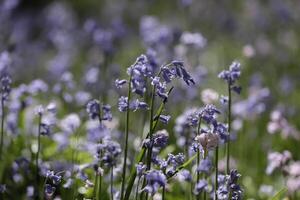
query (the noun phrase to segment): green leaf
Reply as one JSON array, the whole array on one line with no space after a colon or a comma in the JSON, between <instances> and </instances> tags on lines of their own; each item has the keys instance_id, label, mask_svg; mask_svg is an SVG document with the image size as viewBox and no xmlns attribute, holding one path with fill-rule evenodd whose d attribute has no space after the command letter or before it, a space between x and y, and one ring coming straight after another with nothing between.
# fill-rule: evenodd
<instances>
[{"instance_id":1,"label":"green leaf","mask_svg":"<svg viewBox=\"0 0 300 200\"><path fill-rule=\"evenodd\" d=\"M287 189L288 188L283 188L275 194L271 199L272 200L278 200L282 199L282 196L286 193Z\"/></svg>"}]
</instances>

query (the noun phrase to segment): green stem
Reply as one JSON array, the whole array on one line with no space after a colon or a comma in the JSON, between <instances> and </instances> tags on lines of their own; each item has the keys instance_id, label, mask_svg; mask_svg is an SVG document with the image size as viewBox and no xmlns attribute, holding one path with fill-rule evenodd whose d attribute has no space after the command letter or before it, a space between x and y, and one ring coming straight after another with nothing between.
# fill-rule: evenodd
<instances>
[{"instance_id":1,"label":"green stem","mask_svg":"<svg viewBox=\"0 0 300 200\"><path fill-rule=\"evenodd\" d=\"M141 178L139 176L136 188L135 200L139 199L138 198L138 192L140 180Z\"/></svg>"},{"instance_id":2,"label":"green stem","mask_svg":"<svg viewBox=\"0 0 300 200\"><path fill-rule=\"evenodd\" d=\"M39 165L38 160L39 162L40 145L41 133L40 135L41 129L41 124L42 118L42 114L39 114L38 125L38 146L35 162L36 167L35 171L36 179L36 187L35 189L36 199L39 199L40 195L39 194Z\"/></svg>"},{"instance_id":3,"label":"green stem","mask_svg":"<svg viewBox=\"0 0 300 200\"><path fill-rule=\"evenodd\" d=\"M162 200L165 200L165 186L163 186L162 191Z\"/></svg>"},{"instance_id":4,"label":"green stem","mask_svg":"<svg viewBox=\"0 0 300 200\"><path fill-rule=\"evenodd\" d=\"M100 177L97 172L97 176L99 176L98 192L96 194L96 199L99 200L100 200L100 196L102 188L102 176L100 173ZM100 103L99 108L100 106L99 111L98 119L99 121L99 126L103 125L102 124L102 117L101 112L102 108ZM100 157L102 157L102 150L100 150ZM102 143L102 139L101 138L99 142L100 144ZM99 164L102 169L102 163ZM96 188L96 185L95 186Z\"/></svg>"},{"instance_id":5,"label":"green stem","mask_svg":"<svg viewBox=\"0 0 300 200\"><path fill-rule=\"evenodd\" d=\"M0 144L0 160L2 160L2 152L3 148L4 134L4 121L5 115L4 104L4 100L2 96L1 101L1 107L2 111L1 122L1 137L0 141L1 139Z\"/></svg>"},{"instance_id":6,"label":"green stem","mask_svg":"<svg viewBox=\"0 0 300 200\"><path fill-rule=\"evenodd\" d=\"M198 170L200 163L200 150L198 146L197 151L197 170L196 168L197 174L197 184L199 183L200 177L200 172ZM197 136L200 136L201 126L201 116L199 116L199 119L197 131ZM196 197L197 200L200 200L200 194L197 194Z\"/></svg>"},{"instance_id":7,"label":"green stem","mask_svg":"<svg viewBox=\"0 0 300 200\"><path fill-rule=\"evenodd\" d=\"M218 200L217 192L218 186L218 147L217 145L215 152L215 200Z\"/></svg>"},{"instance_id":8,"label":"green stem","mask_svg":"<svg viewBox=\"0 0 300 200\"><path fill-rule=\"evenodd\" d=\"M111 200L115 199L113 197L113 167L112 165L111 172L111 176L110 179L111 177L110 183L111 181L110 190Z\"/></svg>"},{"instance_id":9,"label":"green stem","mask_svg":"<svg viewBox=\"0 0 300 200\"><path fill-rule=\"evenodd\" d=\"M227 115L228 131L228 136L226 156L226 170L227 174L229 174L230 168L230 140L231 124L231 90L230 83L228 83L228 111Z\"/></svg>"},{"instance_id":10,"label":"green stem","mask_svg":"<svg viewBox=\"0 0 300 200\"><path fill-rule=\"evenodd\" d=\"M126 169L127 164L127 160L128 142L129 125L130 115L130 111L129 106L131 98L131 81L132 77L130 75L129 82L127 98L128 102L127 103L126 120L125 135L125 144L123 165L122 176L121 194L121 200L123 200L125 187Z\"/></svg>"},{"instance_id":11,"label":"green stem","mask_svg":"<svg viewBox=\"0 0 300 200\"><path fill-rule=\"evenodd\" d=\"M102 189L102 175L100 174L99 178L99 182L97 196L97 200L100 200L100 196Z\"/></svg>"},{"instance_id":12,"label":"green stem","mask_svg":"<svg viewBox=\"0 0 300 200\"><path fill-rule=\"evenodd\" d=\"M133 185L137 174L136 172L136 168L134 167L133 166L131 172L130 177L128 183L128 185L126 189L124 200L128 200L130 196L130 194L132 190ZM152 129L153 129L152 132L154 132L158 124L159 120L158 120L163 110L165 105L167 102L167 98L165 98L162 103L161 103L159 108L156 113L154 120L154 123ZM136 161L136 163L138 163L142 161L144 157L146 152L146 148L144 147L142 147L142 149L138 155ZM168 95L172 92L173 88L172 86L168 92ZM149 132L146 137L147 139L149 136Z\"/></svg>"},{"instance_id":13,"label":"green stem","mask_svg":"<svg viewBox=\"0 0 300 200\"><path fill-rule=\"evenodd\" d=\"M208 152L205 146L204 151L204 159L206 159ZM204 195L204 200L206 200L206 191L203 191ZM207 180L207 176L205 173L204 176L205 180Z\"/></svg>"},{"instance_id":14,"label":"green stem","mask_svg":"<svg viewBox=\"0 0 300 200\"><path fill-rule=\"evenodd\" d=\"M96 173L96 174L94 182L93 197L93 199L97 200L98 199L97 195L98 181L99 176L97 172Z\"/></svg>"},{"instance_id":15,"label":"green stem","mask_svg":"<svg viewBox=\"0 0 300 200\"><path fill-rule=\"evenodd\" d=\"M153 122L153 112L154 108L155 92L155 86L153 86L151 99L150 108L150 123L149 134L150 142L150 146L148 150L147 161L147 170L150 170L151 168L152 153L153 133L153 128L152 130Z\"/></svg>"}]
</instances>

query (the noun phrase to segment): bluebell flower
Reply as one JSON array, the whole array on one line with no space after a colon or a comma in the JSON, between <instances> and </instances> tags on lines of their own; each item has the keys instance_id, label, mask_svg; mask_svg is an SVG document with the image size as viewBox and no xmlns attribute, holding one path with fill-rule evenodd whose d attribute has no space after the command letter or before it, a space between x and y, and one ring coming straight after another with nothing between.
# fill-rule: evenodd
<instances>
[{"instance_id":1,"label":"bluebell flower","mask_svg":"<svg viewBox=\"0 0 300 200\"><path fill-rule=\"evenodd\" d=\"M146 185L142 190L148 193L152 196L158 191L159 187L163 187L165 186L167 182L167 178L166 177L162 172L163 171L157 170L151 170L149 171L148 171L145 177L146 179L147 184Z\"/></svg>"},{"instance_id":2,"label":"bluebell flower","mask_svg":"<svg viewBox=\"0 0 300 200\"><path fill-rule=\"evenodd\" d=\"M6 185L4 184L0 184L0 194L2 194L6 192Z\"/></svg>"},{"instance_id":3,"label":"bluebell flower","mask_svg":"<svg viewBox=\"0 0 300 200\"><path fill-rule=\"evenodd\" d=\"M100 147L102 151L99 151L98 149L98 156L105 166L114 166L116 165L118 156L121 154L121 148L120 144L114 141L110 140L104 140Z\"/></svg>"},{"instance_id":4,"label":"bluebell flower","mask_svg":"<svg viewBox=\"0 0 300 200\"><path fill-rule=\"evenodd\" d=\"M210 171L212 167L212 163L210 159L208 158L201 160L200 163L199 168L198 166L197 171L200 171L198 172L209 174Z\"/></svg>"},{"instance_id":5,"label":"bluebell flower","mask_svg":"<svg viewBox=\"0 0 300 200\"><path fill-rule=\"evenodd\" d=\"M229 175L219 175L218 178L219 186L217 190L218 199L223 200L227 200L229 197L230 194L232 200L241 200L243 195L243 191L239 184L238 183L238 179L239 179L241 175L238 173L236 169L232 169L234 170L231 170Z\"/></svg>"},{"instance_id":6,"label":"bluebell flower","mask_svg":"<svg viewBox=\"0 0 300 200\"><path fill-rule=\"evenodd\" d=\"M162 131L157 131L153 136L153 146L155 147L162 148L166 146L168 142L169 136L167 131L165 130L160 130Z\"/></svg>"},{"instance_id":7,"label":"bluebell flower","mask_svg":"<svg viewBox=\"0 0 300 200\"><path fill-rule=\"evenodd\" d=\"M199 194L205 190L206 190L206 189L208 185L207 181L203 179L199 180L198 184L197 182L194 188L194 194L198 195Z\"/></svg>"},{"instance_id":8,"label":"bluebell flower","mask_svg":"<svg viewBox=\"0 0 300 200\"><path fill-rule=\"evenodd\" d=\"M12 81L10 77L7 75L3 75L5 76L2 76L0 81L1 85L1 97L3 101L7 100L8 97L10 93L11 89L11 85Z\"/></svg>"},{"instance_id":9,"label":"bluebell flower","mask_svg":"<svg viewBox=\"0 0 300 200\"><path fill-rule=\"evenodd\" d=\"M241 71L240 63L239 63L235 61L230 65L229 70L224 70L220 73L219 73L218 77L226 81L230 87L230 89L237 93L238 94L240 94L242 88L240 86L236 86L235 84L236 80L240 79Z\"/></svg>"},{"instance_id":10,"label":"bluebell flower","mask_svg":"<svg viewBox=\"0 0 300 200\"><path fill-rule=\"evenodd\" d=\"M176 155L174 155L170 153L168 155L167 162L169 165L173 165L173 166L177 167L183 164L184 162L185 157L183 153L179 153Z\"/></svg>"},{"instance_id":11,"label":"bluebell flower","mask_svg":"<svg viewBox=\"0 0 300 200\"><path fill-rule=\"evenodd\" d=\"M214 128L213 132L214 130L214 133L218 134L220 139L223 143L227 142L229 138L228 129L228 125L223 123L219 123L219 122L215 124Z\"/></svg>"},{"instance_id":12,"label":"bluebell flower","mask_svg":"<svg viewBox=\"0 0 300 200\"><path fill-rule=\"evenodd\" d=\"M194 84L195 84L194 80L192 78L189 74L184 67L184 66L182 61L173 61L172 63L175 67L176 75L181 78L185 81L187 85Z\"/></svg>"},{"instance_id":13,"label":"bluebell flower","mask_svg":"<svg viewBox=\"0 0 300 200\"><path fill-rule=\"evenodd\" d=\"M92 100L91 100L87 103L86 110L89 115L91 119L95 119L99 117L100 117L100 102L98 100L94 99Z\"/></svg>"},{"instance_id":14,"label":"bluebell flower","mask_svg":"<svg viewBox=\"0 0 300 200\"><path fill-rule=\"evenodd\" d=\"M173 72L175 71L173 71L166 66L162 66L164 67L161 67L161 71L162 75L163 78L166 83L170 83L173 78L174 78L176 74Z\"/></svg>"},{"instance_id":15,"label":"bluebell flower","mask_svg":"<svg viewBox=\"0 0 300 200\"><path fill-rule=\"evenodd\" d=\"M102 120L106 120L110 121L112 120L111 107L110 105L101 105L99 101L95 99L94 99L90 101L89 101L86 107L86 111L87 111L91 119L95 119L98 118Z\"/></svg>"},{"instance_id":16,"label":"bluebell flower","mask_svg":"<svg viewBox=\"0 0 300 200\"><path fill-rule=\"evenodd\" d=\"M127 80L123 79L122 80L116 79L115 84L118 89L122 88L123 85L127 83Z\"/></svg>"},{"instance_id":17,"label":"bluebell flower","mask_svg":"<svg viewBox=\"0 0 300 200\"><path fill-rule=\"evenodd\" d=\"M153 70L151 69L151 65L149 64L147 56L143 55L140 55L136 60L136 62L127 69L127 73L131 76L131 83L132 92L133 92L139 95L143 95L146 90L146 85L147 85L146 81L146 77L151 78L153 75Z\"/></svg>"},{"instance_id":18,"label":"bluebell flower","mask_svg":"<svg viewBox=\"0 0 300 200\"><path fill-rule=\"evenodd\" d=\"M169 124L168 123L171 118L171 116L169 115L159 115L159 120L165 124Z\"/></svg>"},{"instance_id":19,"label":"bluebell flower","mask_svg":"<svg viewBox=\"0 0 300 200\"><path fill-rule=\"evenodd\" d=\"M190 170L184 169L182 170L180 170L177 174L177 178L178 176L179 181L186 181L190 182L192 180L192 176L190 172L188 171Z\"/></svg>"},{"instance_id":20,"label":"bluebell flower","mask_svg":"<svg viewBox=\"0 0 300 200\"><path fill-rule=\"evenodd\" d=\"M136 163L136 168L137 176L140 177L145 173L146 169L146 165L145 165L141 162L137 164Z\"/></svg>"},{"instance_id":21,"label":"bluebell flower","mask_svg":"<svg viewBox=\"0 0 300 200\"><path fill-rule=\"evenodd\" d=\"M46 198L52 198L55 192L56 188L49 184L46 184L45 187L44 191L45 193Z\"/></svg>"},{"instance_id":22,"label":"bluebell flower","mask_svg":"<svg viewBox=\"0 0 300 200\"><path fill-rule=\"evenodd\" d=\"M160 77L156 76L154 78L153 76L151 83L152 85L157 87L160 83Z\"/></svg>"},{"instance_id":23,"label":"bluebell flower","mask_svg":"<svg viewBox=\"0 0 300 200\"><path fill-rule=\"evenodd\" d=\"M124 112L127 111L128 107L128 98L123 96L121 96L118 101L118 108L120 112Z\"/></svg>"},{"instance_id":24,"label":"bluebell flower","mask_svg":"<svg viewBox=\"0 0 300 200\"><path fill-rule=\"evenodd\" d=\"M228 82L229 85L233 85L238 78L240 77L241 73L240 63L239 63L235 61L230 65L229 70L224 70L217 76L220 78Z\"/></svg>"},{"instance_id":25,"label":"bluebell flower","mask_svg":"<svg viewBox=\"0 0 300 200\"><path fill-rule=\"evenodd\" d=\"M49 136L51 132L51 125L46 123L41 123L40 126L40 134L42 135Z\"/></svg>"},{"instance_id":26,"label":"bluebell flower","mask_svg":"<svg viewBox=\"0 0 300 200\"><path fill-rule=\"evenodd\" d=\"M134 111L137 111L139 109L147 109L149 108L147 103L140 101L137 99L136 100L132 100L130 103L129 108Z\"/></svg>"},{"instance_id":27,"label":"bluebell flower","mask_svg":"<svg viewBox=\"0 0 300 200\"><path fill-rule=\"evenodd\" d=\"M101 118L102 120L106 120L111 121L112 119L111 106L107 104L108 105L103 105L102 108L102 114Z\"/></svg>"},{"instance_id":28,"label":"bluebell flower","mask_svg":"<svg viewBox=\"0 0 300 200\"><path fill-rule=\"evenodd\" d=\"M12 63L12 59L10 53L7 51L3 51L2 53L1 51L0 58L0 71L1 73L6 72L11 65Z\"/></svg>"},{"instance_id":29,"label":"bluebell flower","mask_svg":"<svg viewBox=\"0 0 300 200\"><path fill-rule=\"evenodd\" d=\"M56 186L60 184L62 180L62 176L56 174L52 171L48 171L46 175L46 176L52 183L53 184Z\"/></svg>"},{"instance_id":30,"label":"bluebell flower","mask_svg":"<svg viewBox=\"0 0 300 200\"><path fill-rule=\"evenodd\" d=\"M204 107L204 108L199 111L199 117L203 119L207 124L211 124L215 125L217 123L216 119L216 115L221 113L214 105L210 104L209 104Z\"/></svg>"}]
</instances>

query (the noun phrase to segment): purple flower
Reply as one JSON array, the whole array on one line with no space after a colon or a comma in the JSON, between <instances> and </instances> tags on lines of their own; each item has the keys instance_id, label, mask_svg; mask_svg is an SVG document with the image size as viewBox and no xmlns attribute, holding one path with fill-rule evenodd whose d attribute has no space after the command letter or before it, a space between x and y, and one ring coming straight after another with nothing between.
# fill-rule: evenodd
<instances>
[{"instance_id":1,"label":"purple flower","mask_svg":"<svg viewBox=\"0 0 300 200\"><path fill-rule=\"evenodd\" d=\"M95 118L100 117L100 102L98 100L94 99L95 100L91 100L87 103L86 110L88 113L91 119L97 119Z\"/></svg>"},{"instance_id":2,"label":"purple flower","mask_svg":"<svg viewBox=\"0 0 300 200\"><path fill-rule=\"evenodd\" d=\"M112 119L111 106L109 105L101 105L99 101L95 99L89 101L86 107L86 109L91 119L94 119L99 118L101 120L106 120L111 121Z\"/></svg>"},{"instance_id":3,"label":"purple flower","mask_svg":"<svg viewBox=\"0 0 300 200\"><path fill-rule=\"evenodd\" d=\"M4 77L3 75L0 81L1 87L1 95L2 101L8 100L7 99L10 93L11 89L10 85L11 85L12 80L11 79L8 75L4 75Z\"/></svg>"},{"instance_id":4,"label":"purple flower","mask_svg":"<svg viewBox=\"0 0 300 200\"><path fill-rule=\"evenodd\" d=\"M237 200L241 200L243 195L243 191L239 185L238 183L238 179L239 179L241 175L238 173L236 169L232 169L234 170L231 170L229 175L220 175L218 176L218 180L219 186L217 190L218 199L223 200L224 200L228 199L229 195L231 195L231 199Z\"/></svg>"},{"instance_id":5,"label":"purple flower","mask_svg":"<svg viewBox=\"0 0 300 200\"><path fill-rule=\"evenodd\" d=\"M4 184L0 184L0 194L2 194L6 192L6 185Z\"/></svg>"},{"instance_id":6,"label":"purple flower","mask_svg":"<svg viewBox=\"0 0 300 200\"><path fill-rule=\"evenodd\" d=\"M167 181L166 176L159 170L150 170L152 171L148 171L146 175L146 180L147 184L144 189L141 190L144 191L152 195L152 196L158 191L159 187L164 187L166 185Z\"/></svg>"},{"instance_id":7,"label":"purple flower","mask_svg":"<svg viewBox=\"0 0 300 200\"><path fill-rule=\"evenodd\" d=\"M187 85L194 84L195 84L194 80L192 78L189 74L184 67L184 66L182 61L173 61L172 63L175 67L176 75L181 78L185 81Z\"/></svg>"},{"instance_id":8,"label":"purple flower","mask_svg":"<svg viewBox=\"0 0 300 200\"><path fill-rule=\"evenodd\" d=\"M120 144L114 141L110 140L104 140L102 145L101 143L98 147L97 157L102 161L105 166L110 166L108 167L115 166L117 162L117 158L121 153L121 149Z\"/></svg>"},{"instance_id":9,"label":"purple flower","mask_svg":"<svg viewBox=\"0 0 300 200\"><path fill-rule=\"evenodd\" d=\"M40 134L43 135L49 136L51 132L51 124L43 123L41 123L40 126Z\"/></svg>"},{"instance_id":10,"label":"purple flower","mask_svg":"<svg viewBox=\"0 0 300 200\"><path fill-rule=\"evenodd\" d=\"M183 153L180 153L176 155L174 155L170 153L169 155L168 153L167 163L175 167L176 167L184 163L184 161L185 157Z\"/></svg>"},{"instance_id":11,"label":"purple flower","mask_svg":"<svg viewBox=\"0 0 300 200\"><path fill-rule=\"evenodd\" d=\"M159 115L159 120L165 124L169 124L168 123L171 118L171 116L169 115Z\"/></svg>"},{"instance_id":12,"label":"purple flower","mask_svg":"<svg viewBox=\"0 0 300 200\"><path fill-rule=\"evenodd\" d=\"M208 174L210 171L212 167L212 163L210 159L208 158L205 159L200 161L200 164L198 168L197 169L198 171L202 173L202 172Z\"/></svg>"},{"instance_id":13,"label":"purple flower","mask_svg":"<svg viewBox=\"0 0 300 200\"><path fill-rule=\"evenodd\" d=\"M228 82L229 85L233 85L238 78L239 78L241 74L240 63L239 63L235 61L230 65L229 70L224 70L217 76L220 78Z\"/></svg>"},{"instance_id":14,"label":"purple flower","mask_svg":"<svg viewBox=\"0 0 300 200\"><path fill-rule=\"evenodd\" d=\"M200 193L205 190L206 190L208 184L206 180L200 179L202 180L198 180L200 181L195 185L194 192L194 194L198 195Z\"/></svg>"},{"instance_id":15,"label":"purple flower","mask_svg":"<svg viewBox=\"0 0 300 200\"><path fill-rule=\"evenodd\" d=\"M143 175L146 170L146 165L145 165L141 162L137 164L136 165L137 176L140 177Z\"/></svg>"},{"instance_id":16,"label":"purple flower","mask_svg":"<svg viewBox=\"0 0 300 200\"><path fill-rule=\"evenodd\" d=\"M122 88L125 83L126 85L127 81L128 80L122 79L123 80L116 79L115 84L118 89Z\"/></svg>"},{"instance_id":17,"label":"purple flower","mask_svg":"<svg viewBox=\"0 0 300 200\"><path fill-rule=\"evenodd\" d=\"M121 96L118 101L118 108L120 112L124 112L127 111L128 107L128 98L123 96Z\"/></svg>"},{"instance_id":18,"label":"purple flower","mask_svg":"<svg viewBox=\"0 0 300 200\"><path fill-rule=\"evenodd\" d=\"M162 130L157 132L155 132L157 133L153 135L153 146L156 147L162 148L166 146L168 142L169 136L168 137L168 132L166 130Z\"/></svg>"},{"instance_id":19,"label":"purple flower","mask_svg":"<svg viewBox=\"0 0 300 200\"><path fill-rule=\"evenodd\" d=\"M192 180L192 176L190 172L188 171L190 170L184 169L182 170L180 170L177 175L177 176L180 182L181 181L186 181L190 182Z\"/></svg>"},{"instance_id":20,"label":"purple flower","mask_svg":"<svg viewBox=\"0 0 300 200\"><path fill-rule=\"evenodd\" d=\"M53 197L53 196L55 192L56 188L50 185L51 184L46 184L45 187L44 191L47 198L49 198Z\"/></svg>"},{"instance_id":21,"label":"purple flower","mask_svg":"<svg viewBox=\"0 0 300 200\"><path fill-rule=\"evenodd\" d=\"M52 171L48 171L46 175L46 177L53 183L51 184L58 185L60 184L62 180L62 176L56 174Z\"/></svg>"}]
</instances>

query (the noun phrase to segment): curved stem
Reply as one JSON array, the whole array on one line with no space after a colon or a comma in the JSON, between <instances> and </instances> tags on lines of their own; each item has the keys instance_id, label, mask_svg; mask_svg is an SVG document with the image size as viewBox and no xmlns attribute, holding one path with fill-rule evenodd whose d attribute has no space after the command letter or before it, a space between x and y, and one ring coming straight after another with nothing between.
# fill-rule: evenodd
<instances>
[{"instance_id":1,"label":"curved stem","mask_svg":"<svg viewBox=\"0 0 300 200\"><path fill-rule=\"evenodd\" d=\"M130 111L129 106L131 98L131 81L132 77L130 75L129 82L127 98L127 105L126 118L125 135L125 144L123 165L122 176L121 194L121 200L123 200L124 195L125 183L126 174L127 160L128 142L129 125L130 115Z\"/></svg>"},{"instance_id":2,"label":"curved stem","mask_svg":"<svg viewBox=\"0 0 300 200\"><path fill-rule=\"evenodd\" d=\"M231 124L231 90L230 83L228 83L228 111L227 115L228 131L228 139L226 149L227 149L226 152L226 170L227 174L229 174L230 168L230 140Z\"/></svg>"}]
</instances>

